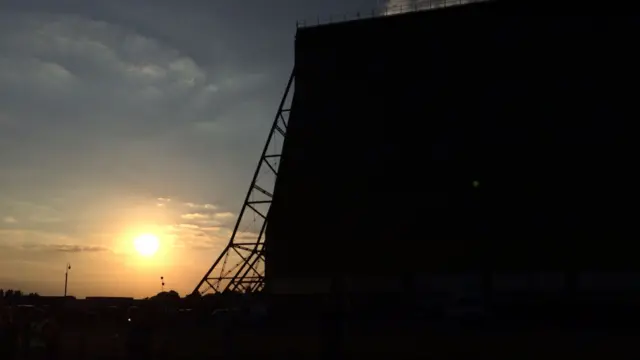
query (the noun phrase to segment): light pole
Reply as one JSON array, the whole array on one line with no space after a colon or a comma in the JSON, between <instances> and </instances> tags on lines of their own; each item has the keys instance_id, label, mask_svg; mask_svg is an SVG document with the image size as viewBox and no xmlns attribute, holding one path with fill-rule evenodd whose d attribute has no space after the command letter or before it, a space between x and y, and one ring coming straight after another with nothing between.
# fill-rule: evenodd
<instances>
[{"instance_id":1,"label":"light pole","mask_svg":"<svg viewBox=\"0 0 640 360\"><path fill-rule=\"evenodd\" d=\"M164 285L165 285L164 281L164 277L162 276L160 277L161 281L161 291L164 292Z\"/></svg>"},{"instance_id":2,"label":"light pole","mask_svg":"<svg viewBox=\"0 0 640 360\"><path fill-rule=\"evenodd\" d=\"M64 293L64 297L68 296L67 295L67 293L68 277L69 271L71 268L70 264L68 263L67 263L65 272L65 276Z\"/></svg>"}]
</instances>

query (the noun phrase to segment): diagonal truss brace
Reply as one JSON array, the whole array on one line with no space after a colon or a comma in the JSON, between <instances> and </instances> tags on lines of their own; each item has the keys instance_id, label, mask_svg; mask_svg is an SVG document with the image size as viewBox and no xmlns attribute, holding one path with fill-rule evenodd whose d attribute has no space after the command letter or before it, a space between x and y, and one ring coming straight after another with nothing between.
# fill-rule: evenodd
<instances>
[{"instance_id":1,"label":"diagonal truss brace","mask_svg":"<svg viewBox=\"0 0 640 360\"><path fill-rule=\"evenodd\" d=\"M293 91L292 90L295 71L289 77L287 85L254 175L249 189L234 227L228 244L193 291L202 295L209 293L236 292L254 292L262 290L264 286L265 241L264 241L268 210L274 194L266 188L273 188L277 177L281 154L281 148L276 143L279 137L282 144L287 130ZM244 232L240 230L243 225L253 217L256 228L256 232ZM266 185L261 183L261 173L266 170L270 178Z\"/></svg>"}]
</instances>

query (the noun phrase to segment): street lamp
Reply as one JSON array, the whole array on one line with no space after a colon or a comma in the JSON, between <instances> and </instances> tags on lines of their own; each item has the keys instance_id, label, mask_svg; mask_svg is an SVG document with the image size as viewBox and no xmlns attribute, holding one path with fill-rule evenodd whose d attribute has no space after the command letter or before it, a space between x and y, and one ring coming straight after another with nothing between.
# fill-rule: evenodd
<instances>
[{"instance_id":1,"label":"street lamp","mask_svg":"<svg viewBox=\"0 0 640 360\"><path fill-rule=\"evenodd\" d=\"M65 276L64 293L64 297L68 296L67 295L67 293L68 277L69 271L71 268L70 264L68 263L67 263L65 272Z\"/></svg>"}]
</instances>

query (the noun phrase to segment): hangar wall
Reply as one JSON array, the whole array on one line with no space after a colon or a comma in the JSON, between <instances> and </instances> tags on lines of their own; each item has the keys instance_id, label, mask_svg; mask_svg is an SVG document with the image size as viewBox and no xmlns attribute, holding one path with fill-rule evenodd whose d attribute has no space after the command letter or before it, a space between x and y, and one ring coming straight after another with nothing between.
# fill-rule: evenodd
<instances>
[{"instance_id":1,"label":"hangar wall","mask_svg":"<svg viewBox=\"0 0 640 360\"><path fill-rule=\"evenodd\" d=\"M401 289L406 279L438 273L472 273L489 269L500 272L624 269L635 265L633 214L636 195L631 125L638 114L632 90L637 85L639 56L632 45L640 24L634 17L566 14L528 15L499 3L486 3L301 29L297 33L295 48L295 92L287 135L267 227L267 286L287 284L311 292L329 288L330 278L353 277L358 284L371 283L370 288Z\"/></svg>"}]
</instances>

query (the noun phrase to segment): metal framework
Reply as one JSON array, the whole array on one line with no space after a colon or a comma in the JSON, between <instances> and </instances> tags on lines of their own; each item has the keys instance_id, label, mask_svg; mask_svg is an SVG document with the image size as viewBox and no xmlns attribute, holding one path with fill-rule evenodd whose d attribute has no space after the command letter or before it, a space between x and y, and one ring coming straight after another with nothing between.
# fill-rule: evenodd
<instances>
[{"instance_id":1,"label":"metal framework","mask_svg":"<svg viewBox=\"0 0 640 360\"><path fill-rule=\"evenodd\" d=\"M267 223L267 216L273 196L273 189L279 166L282 148L288 124L293 91L292 87L295 74L295 69L289 79L262 153L246 196L234 227L228 244L195 288L194 292L203 295L209 293L240 292L256 292L262 290L264 286L265 244L264 234Z\"/></svg>"}]
</instances>

